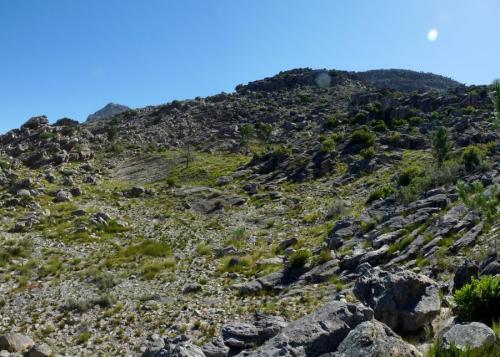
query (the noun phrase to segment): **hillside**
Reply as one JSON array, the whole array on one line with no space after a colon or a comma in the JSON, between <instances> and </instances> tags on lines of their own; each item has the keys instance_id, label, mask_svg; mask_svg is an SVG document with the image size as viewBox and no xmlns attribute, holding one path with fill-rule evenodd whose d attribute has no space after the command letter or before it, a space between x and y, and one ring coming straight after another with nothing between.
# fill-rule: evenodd
<instances>
[{"instance_id":1,"label":"hillside","mask_svg":"<svg viewBox=\"0 0 500 357\"><path fill-rule=\"evenodd\" d=\"M494 111L489 86L467 86L438 75L399 70L356 72L298 69L236 87L235 92L112 113L93 117L83 124L66 118L51 125L45 116L35 117L0 138L0 334L17 332L19 350L45 349L64 356L352 356L368 355L421 356L437 341L450 350L472 335L483 353L498 353L498 326L476 317L463 320L452 295L475 277L499 276L500 266L495 249L500 233L498 214L500 197L494 190L500 183L500 133L493 123ZM464 201L459 180L469 187L480 181L495 217ZM450 143L441 163L436 161L434 139L443 126ZM0 338L0 351L8 344ZM500 319L494 309L491 318Z\"/></svg>"}]
</instances>

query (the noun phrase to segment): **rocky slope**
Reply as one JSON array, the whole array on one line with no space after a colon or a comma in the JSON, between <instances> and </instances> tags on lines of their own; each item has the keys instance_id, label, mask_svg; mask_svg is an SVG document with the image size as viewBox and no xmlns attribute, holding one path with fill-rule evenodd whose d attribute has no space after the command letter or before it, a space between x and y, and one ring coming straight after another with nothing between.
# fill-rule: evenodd
<instances>
[{"instance_id":1,"label":"rocky slope","mask_svg":"<svg viewBox=\"0 0 500 357\"><path fill-rule=\"evenodd\" d=\"M37 117L0 137L0 336L0 349L32 356L56 355L69 356L421 356L435 340L446 346L481 346L498 353L495 331L478 321L459 321L455 315L453 293L475 277L499 274L500 266L493 248L500 233L500 224L460 200L457 181L481 182L488 193L500 182L500 136L492 121L494 111L488 86L465 86L440 76L399 70L354 72L299 69L237 87L234 93L130 110L82 124L67 118L50 125L46 117ZM452 150L439 168L433 156L432 138L438 127L447 127Z\"/></svg>"}]
</instances>

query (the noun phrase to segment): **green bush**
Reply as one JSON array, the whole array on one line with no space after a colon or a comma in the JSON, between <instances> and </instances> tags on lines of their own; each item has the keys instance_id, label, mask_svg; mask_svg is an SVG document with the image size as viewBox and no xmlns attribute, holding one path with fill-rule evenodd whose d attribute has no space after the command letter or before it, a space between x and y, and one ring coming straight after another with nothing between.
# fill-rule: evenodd
<instances>
[{"instance_id":1,"label":"green bush","mask_svg":"<svg viewBox=\"0 0 500 357\"><path fill-rule=\"evenodd\" d=\"M361 124L365 123L367 121L368 115L366 112L362 111L359 111L355 116L353 121L355 122L353 123Z\"/></svg>"},{"instance_id":2,"label":"green bush","mask_svg":"<svg viewBox=\"0 0 500 357\"><path fill-rule=\"evenodd\" d=\"M375 134L372 132L364 128L357 130L353 133L349 142L351 146L355 146L359 145L363 148L367 148L375 145Z\"/></svg>"},{"instance_id":3,"label":"green bush","mask_svg":"<svg viewBox=\"0 0 500 357\"><path fill-rule=\"evenodd\" d=\"M473 145L469 145L464 151L462 155L462 162L465 167L467 171L471 172L472 171L481 165L484 156L484 152L482 149L477 146Z\"/></svg>"},{"instance_id":4,"label":"green bush","mask_svg":"<svg viewBox=\"0 0 500 357\"><path fill-rule=\"evenodd\" d=\"M395 192L394 186L390 185L384 185L372 191L371 192L367 200L367 204L369 204L376 200L390 196L391 194Z\"/></svg>"},{"instance_id":5,"label":"green bush","mask_svg":"<svg viewBox=\"0 0 500 357\"><path fill-rule=\"evenodd\" d=\"M454 297L455 302L457 305L457 313L460 318L469 321L481 321L485 323L490 324L500 318L500 276L485 276L478 280L473 278L471 282L455 292Z\"/></svg>"},{"instance_id":6,"label":"green bush","mask_svg":"<svg viewBox=\"0 0 500 357\"><path fill-rule=\"evenodd\" d=\"M375 149L373 146L361 150L360 153L361 157L364 159L372 159L374 156L375 158L376 151L375 153Z\"/></svg>"},{"instance_id":7,"label":"green bush","mask_svg":"<svg viewBox=\"0 0 500 357\"><path fill-rule=\"evenodd\" d=\"M124 149L123 145L117 143L113 143L110 148L110 151L118 154L123 153Z\"/></svg>"},{"instance_id":8,"label":"green bush","mask_svg":"<svg viewBox=\"0 0 500 357\"><path fill-rule=\"evenodd\" d=\"M307 249L302 249L295 252L289 256L288 261L288 265L293 268L302 267L306 264L311 257L312 255L311 251Z\"/></svg>"},{"instance_id":9,"label":"green bush","mask_svg":"<svg viewBox=\"0 0 500 357\"><path fill-rule=\"evenodd\" d=\"M321 150L320 148L321 153L325 154L333 152L335 150L336 144L334 140L330 138L323 141L322 143Z\"/></svg>"},{"instance_id":10,"label":"green bush","mask_svg":"<svg viewBox=\"0 0 500 357\"><path fill-rule=\"evenodd\" d=\"M384 132L388 130L388 128L385 122L381 120L379 120L371 123L371 125L374 131L379 132Z\"/></svg>"},{"instance_id":11,"label":"green bush","mask_svg":"<svg viewBox=\"0 0 500 357\"><path fill-rule=\"evenodd\" d=\"M399 186L407 186L411 184L411 183L415 178L424 176L425 172L424 171L421 167L414 165L413 165L404 169L399 175L397 181Z\"/></svg>"},{"instance_id":12,"label":"green bush","mask_svg":"<svg viewBox=\"0 0 500 357\"><path fill-rule=\"evenodd\" d=\"M332 116L333 117L329 117L325 122L324 125L323 125L326 130L332 130L336 128L338 124L338 121L336 117Z\"/></svg>"}]
</instances>

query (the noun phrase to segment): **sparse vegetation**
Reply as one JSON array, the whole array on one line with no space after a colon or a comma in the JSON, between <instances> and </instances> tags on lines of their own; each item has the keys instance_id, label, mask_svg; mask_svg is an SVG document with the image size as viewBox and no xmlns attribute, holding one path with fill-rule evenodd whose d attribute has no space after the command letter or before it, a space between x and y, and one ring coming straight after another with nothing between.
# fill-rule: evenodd
<instances>
[{"instance_id":1,"label":"sparse vegetation","mask_svg":"<svg viewBox=\"0 0 500 357\"><path fill-rule=\"evenodd\" d=\"M457 305L457 312L460 317L468 321L482 321L490 325L491 325L500 318L500 276L485 276L480 279L474 279L456 292L454 296L454 299Z\"/></svg>"}]
</instances>

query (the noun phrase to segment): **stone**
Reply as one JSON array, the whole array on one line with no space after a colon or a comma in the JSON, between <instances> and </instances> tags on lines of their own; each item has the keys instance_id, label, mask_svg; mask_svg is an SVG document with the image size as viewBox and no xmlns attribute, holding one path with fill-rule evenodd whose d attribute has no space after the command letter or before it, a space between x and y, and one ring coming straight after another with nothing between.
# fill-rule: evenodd
<instances>
[{"instance_id":1,"label":"stone","mask_svg":"<svg viewBox=\"0 0 500 357\"><path fill-rule=\"evenodd\" d=\"M260 341L263 342L272 338L278 334L281 330L287 326L287 324L283 317L264 314L259 312L257 312L255 316L255 326L258 330Z\"/></svg>"},{"instance_id":2,"label":"stone","mask_svg":"<svg viewBox=\"0 0 500 357\"><path fill-rule=\"evenodd\" d=\"M404 341L397 335L386 325L375 320L363 322L354 328L340 344L337 350L332 357L361 357L384 356L418 357L422 355L414 346Z\"/></svg>"},{"instance_id":3,"label":"stone","mask_svg":"<svg viewBox=\"0 0 500 357\"><path fill-rule=\"evenodd\" d=\"M183 292L185 294L195 293L200 291L202 290L202 286L200 284L196 283L190 283L184 287Z\"/></svg>"},{"instance_id":4,"label":"stone","mask_svg":"<svg viewBox=\"0 0 500 357\"><path fill-rule=\"evenodd\" d=\"M250 281L245 283L237 284L234 285L234 288L237 289L240 295L250 295L255 294L263 290L263 287L261 283L257 280L252 280Z\"/></svg>"},{"instance_id":5,"label":"stone","mask_svg":"<svg viewBox=\"0 0 500 357\"><path fill-rule=\"evenodd\" d=\"M51 173L47 173L45 176L45 179L50 183L54 183L56 181L56 177Z\"/></svg>"},{"instance_id":6,"label":"stone","mask_svg":"<svg viewBox=\"0 0 500 357\"><path fill-rule=\"evenodd\" d=\"M222 337L226 346L237 349L241 349L254 347L258 345L260 340L259 332L257 328L252 324L239 322L234 322L236 323L227 324L222 327L221 332Z\"/></svg>"},{"instance_id":7,"label":"stone","mask_svg":"<svg viewBox=\"0 0 500 357\"><path fill-rule=\"evenodd\" d=\"M498 261L492 261L483 268L480 273L481 276L486 275L496 275L500 274L500 262Z\"/></svg>"},{"instance_id":8,"label":"stone","mask_svg":"<svg viewBox=\"0 0 500 357\"><path fill-rule=\"evenodd\" d=\"M36 344L36 345L32 347L29 351L27 355L27 357L49 357L53 356L53 352L51 348L46 344Z\"/></svg>"},{"instance_id":9,"label":"stone","mask_svg":"<svg viewBox=\"0 0 500 357\"><path fill-rule=\"evenodd\" d=\"M227 347L221 337L216 337L213 341L206 344L202 347L203 354L207 357L227 357L230 351L229 347Z\"/></svg>"},{"instance_id":10,"label":"stone","mask_svg":"<svg viewBox=\"0 0 500 357\"><path fill-rule=\"evenodd\" d=\"M0 337L0 350L6 350L10 352L27 352L30 348L34 346L34 341L30 337L17 333L9 333Z\"/></svg>"},{"instance_id":11,"label":"stone","mask_svg":"<svg viewBox=\"0 0 500 357\"><path fill-rule=\"evenodd\" d=\"M372 310L360 304L355 304L339 301L331 301L314 314L307 315L283 328L280 333L265 343L260 347L253 351L249 352L248 356L260 357L269 356L319 356L326 353L334 352L351 330L361 323L372 319L374 314Z\"/></svg>"},{"instance_id":12,"label":"stone","mask_svg":"<svg viewBox=\"0 0 500 357\"><path fill-rule=\"evenodd\" d=\"M72 200L72 196L70 192L62 190L61 190L57 192L55 196L55 201L59 203L68 202Z\"/></svg>"},{"instance_id":13,"label":"stone","mask_svg":"<svg viewBox=\"0 0 500 357\"><path fill-rule=\"evenodd\" d=\"M254 183L247 183L243 188L248 194L253 195L257 193L258 191L258 185Z\"/></svg>"},{"instance_id":14,"label":"stone","mask_svg":"<svg viewBox=\"0 0 500 357\"><path fill-rule=\"evenodd\" d=\"M31 129L35 130L47 125L48 125L49 122L47 117L43 115L41 116L32 117L21 126L21 130L27 129Z\"/></svg>"},{"instance_id":15,"label":"stone","mask_svg":"<svg viewBox=\"0 0 500 357\"><path fill-rule=\"evenodd\" d=\"M453 290L455 291L461 288L470 282L472 278L477 278L479 273L479 267L477 263L470 259L466 259L458 268L455 273L453 282L454 280Z\"/></svg>"},{"instance_id":16,"label":"stone","mask_svg":"<svg viewBox=\"0 0 500 357\"><path fill-rule=\"evenodd\" d=\"M461 350L474 349L490 345L495 343L496 337L494 331L484 324L477 322L472 322L467 324L458 324L454 325L445 332L442 337L442 344L445 349L450 349L452 345Z\"/></svg>"},{"instance_id":17,"label":"stone","mask_svg":"<svg viewBox=\"0 0 500 357\"><path fill-rule=\"evenodd\" d=\"M379 268L365 269L356 281L353 290L355 296L374 310L376 319L386 324L394 331L405 333L415 332L430 324L439 313L441 305L437 283L428 277L405 270L395 273L384 271Z\"/></svg>"},{"instance_id":18,"label":"stone","mask_svg":"<svg viewBox=\"0 0 500 357\"><path fill-rule=\"evenodd\" d=\"M451 252L456 253L465 248L474 245L477 237L481 234L483 230L484 224L485 223L481 222L475 226L469 231L466 233L452 245L451 249L450 247Z\"/></svg>"},{"instance_id":19,"label":"stone","mask_svg":"<svg viewBox=\"0 0 500 357\"><path fill-rule=\"evenodd\" d=\"M18 190L16 195L19 197L29 197L31 196L31 192L29 190L25 189L20 189L22 190Z\"/></svg>"},{"instance_id":20,"label":"stone","mask_svg":"<svg viewBox=\"0 0 500 357\"><path fill-rule=\"evenodd\" d=\"M83 193L82 189L79 187L74 187L72 188L71 188L70 192L72 196L77 197L81 196Z\"/></svg>"},{"instance_id":21,"label":"stone","mask_svg":"<svg viewBox=\"0 0 500 357\"><path fill-rule=\"evenodd\" d=\"M390 244L393 243L399 238L406 232L406 231L402 229L400 230L399 230L382 234L376 238L372 241L372 246L377 249L381 247L386 244Z\"/></svg>"},{"instance_id":22,"label":"stone","mask_svg":"<svg viewBox=\"0 0 500 357\"><path fill-rule=\"evenodd\" d=\"M295 245L298 241L299 240L295 237L294 237L287 239L280 242L279 241L279 245L278 245L280 250L285 250L285 249Z\"/></svg>"},{"instance_id":23,"label":"stone","mask_svg":"<svg viewBox=\"0 0 500 357\"><path fill-rule=\"evenodd\" d=\"M129 192L130 197L138 198L139 197L143 196L145 194L145 190L143 187L137 186L135 187L133 187Z\"/></svg>"}]
</instances>

